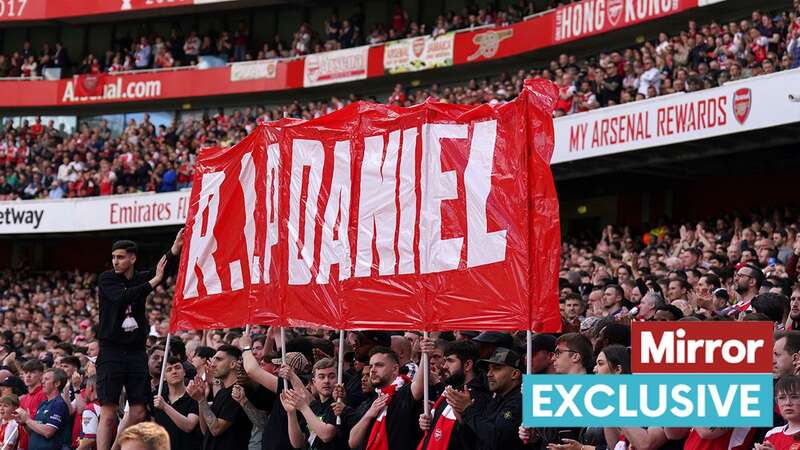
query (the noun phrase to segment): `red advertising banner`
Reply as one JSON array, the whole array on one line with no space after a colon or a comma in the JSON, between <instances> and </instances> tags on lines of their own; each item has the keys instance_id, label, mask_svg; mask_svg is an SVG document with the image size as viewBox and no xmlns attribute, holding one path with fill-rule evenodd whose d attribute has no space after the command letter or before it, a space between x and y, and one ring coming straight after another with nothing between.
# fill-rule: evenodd
<instances>
[{"instance_id":1,"label":"red advertising banner","mask_svg":"<svg viewBox=\"0 0 800 450\"><path fill-rule=\"evenodd\" d=\"M581 0L583 1L560 6L556 10L554 15L553 40L556 44L610 31L678 13L688 9L698 7L698 0Z\"/></svg>"},{"instance_id":2,"label":"red advertising banner","mask_svg":"<svg viewBox=\"0 0 800 450\"><path fill-rule=\"evenodd\" d=\"M552 45L552 39L549 33L542 30L552 30L552 13L550 13L505 27L497 27L457 33L455 37L454 52L454 64L463 64L504 58L520 54Z\"/></svg>"},{"instance_id":3,"label":"red advertising banner","mask_svg":"<svg viewBox=\"0 0 800 450\"><path fill-rule=\"evenodd\" d=\"M557 281L560 242L557 200L548 162L553 149L552 107L556 92L553 84L541 80L529 82L523 94L508 104L477 107L429 102L406 109L361 102L311 121L286 120L261 125L234 148L205 150L198 159L188 213L186 244L180 265L170 329L228 328L251 323L344 329L413 329L436 330L471 329L558 331L560 327Z\"/></svg>"}]
</instances>

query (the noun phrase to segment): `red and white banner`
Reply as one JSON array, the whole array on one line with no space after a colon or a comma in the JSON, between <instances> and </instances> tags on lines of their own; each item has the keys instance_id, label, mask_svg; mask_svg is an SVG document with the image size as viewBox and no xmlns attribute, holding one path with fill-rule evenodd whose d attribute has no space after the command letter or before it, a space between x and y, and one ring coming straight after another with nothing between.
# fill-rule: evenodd
<instances>
[{"instance_id":1,"label":"red and white banner","mask_svg":"<svg viewBox=\"0 0 800 450\"><path fill-rule=\"evenodd\" d=\"M777 126L789 123L800 122L800 104L793 98L800 98L800 68L728 83L721 87L686 94L682 93L659 97L562 117L555 120L555 152L552 160L553 164L641 149Z\"/></svg>"},{"instance_id":2,"label":"red and white banner","mask_svg":"<svg viewBox=\"0 0 800 450\"><path fill-rule=\"evenodd\" d=\"M678 13L690 8L698 7L698 0L583 0L566 5L559 6L555 12L554 43L559 43L609 31L614 29L626 27L654 19Z\"/></svg>"},{"instance_id":3,"label":"red and white banner","mask_svg":"<svg viewBox=\"0 0 800 450\"><path fill-rule=\"evenodd\" d=\"M561 325L558 302L559 226L558 203L548 162L553 150L551 111L556 92L551 82L533 81L515 101L502 105L476 107L428 102L408 109L360 102L312 121L286 120L261 125L234 148L204 150L197 161L171 321L171 330L231 327L250 323L343 329L414 329L437 330L474 329L558 331Z\"/></svg>"},{"instance_id":4,"label":"red and white banner","mask_svg":"<svg viewBox=\"0 0 800 450\"><path fill-rule=\"evenodd\" d=\"M305 57L304 78L303 87L309 87L359 80L367 78L368 45L355 48L312 54Z\"/></svg>"}]
</instances>

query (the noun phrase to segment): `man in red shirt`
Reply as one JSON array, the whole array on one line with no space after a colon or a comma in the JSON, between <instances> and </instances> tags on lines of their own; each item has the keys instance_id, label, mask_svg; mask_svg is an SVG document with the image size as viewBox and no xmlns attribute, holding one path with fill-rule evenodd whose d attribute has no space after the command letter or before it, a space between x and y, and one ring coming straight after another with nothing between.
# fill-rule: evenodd
<instances>
[{"instance_id":1,"label":"man in red shirt","mask_svg":"<svg viewBox=\"0 0 800 450\"><path fill-rule=\"evenodd\" d=\"M41 118L40 117L35 120L35 122L32 126L31 124L30 133L36 136L38 136L42 134L44 130L44 127L41 122Z\"/></svg>"},{"instance_id":2,"label":"man in red shirt","mask_svg":"<svg viewBox=\"0 0 800 450\"><path fill-rule=\"evenodd\" d=\"M34 417L39 406L46 398L42 388L42 380L44 369L43 364L38 360L29 360L22 365L23 380L28 390L28 394L22 396L20 400L20 407L25 408L31 417Z\"/></svg>"}]
</instances>

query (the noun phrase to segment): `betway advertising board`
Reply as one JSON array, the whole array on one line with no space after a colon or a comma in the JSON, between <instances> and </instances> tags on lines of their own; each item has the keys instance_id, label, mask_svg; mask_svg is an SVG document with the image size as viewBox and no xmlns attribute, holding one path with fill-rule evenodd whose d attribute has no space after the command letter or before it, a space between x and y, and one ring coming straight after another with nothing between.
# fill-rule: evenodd
<instances>
[{"instance_id":1,"label":"betway advertising board","mask_svg":"<svg viewBox=\"0 0 800 450\"><path fill-rule=\"evenodd\" d=\"M96 197L76 199L18 201L0 202L0 234L15 234L77 232L138 228L171 225L180 225L185 222L188 210L189 190L176 192L158 194L154 193Z\"/></svg>"},{"instance_id":2,"label":"betway advertising board","mask_svg":"<svg viewBox=\"0 0 800 450\"><path fill-rule=\"evenodd\" d=\"M765 76L728 83L721 87L691 93L674 94L563 117L554 120L555 134L555 149L551 163L554 164L629 151L713 137L786 124L800 121L800 102L792 100L800 97L800 68Z\"/></svg>"}]
</instances>

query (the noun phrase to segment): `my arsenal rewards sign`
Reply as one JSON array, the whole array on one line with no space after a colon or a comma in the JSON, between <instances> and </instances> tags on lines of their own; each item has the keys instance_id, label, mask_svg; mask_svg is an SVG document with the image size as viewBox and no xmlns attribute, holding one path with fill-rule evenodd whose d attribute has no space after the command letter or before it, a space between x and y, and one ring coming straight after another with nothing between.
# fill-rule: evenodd
<instances>
[{"instance_id":1,"label":"my arsenal rewards sign","mask_svg":"<svg viewBox=\"0 0 800 450\"><path fill-rule=\"evenodd\" d=\"M259 125L248 137L230 149L212 148L201 151L195 172L170 329L227 328L251 323L344 329L413 329L436 330L473 329L556 331L560 329L557 283L560 239L558 205L549 164L553 148L552 106L557 92L551 82L532 81L515 101L501 105L466 106L428 102L408 109L360 102L312 121L286 120Z\"/></svg>"}]
</instances>

